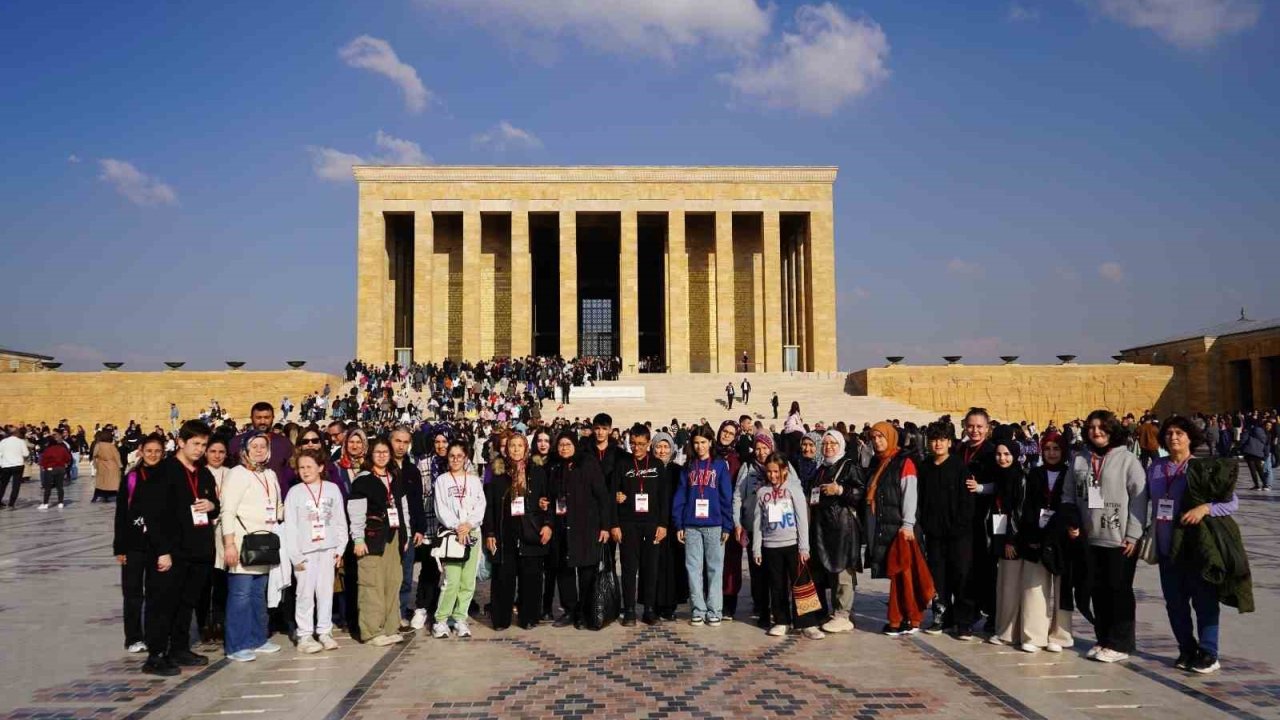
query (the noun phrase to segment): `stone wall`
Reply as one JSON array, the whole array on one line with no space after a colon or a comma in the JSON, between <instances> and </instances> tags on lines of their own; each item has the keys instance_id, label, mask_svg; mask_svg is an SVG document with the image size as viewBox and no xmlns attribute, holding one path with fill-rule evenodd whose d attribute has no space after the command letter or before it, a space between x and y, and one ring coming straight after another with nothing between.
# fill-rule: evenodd
<instances>
[{"instance_id":1,"label":"stone wall","mask_svg":"<svg viewBox=\"0 0 1280 720\"><path fill-rule=\"evenodd\" d=\"M1012 364L997 366L898 366L863 370L848 375L846 388L851 394L883 397L935 412L962 415L970 406L986 407L993 417L1006 421L1033 420L1043 427L1052 419L1060 423L1087 416L1093 409L1106 408L1121 414L1132 412L1137 415L1150 408L1162 414L1175 410L1190 411L1184 405L1181 379L1172 367L1130 364L1037 366Z\"/></svg>"},{"instance_id":2,"label":"stone wall","mask_svg":"<svg viewBox=\"0 0 1280 720\"><path fill-rule=\"evenodd\" d=\"M237 420L247 419L250 406L257 401L266 401L278 408L282 398L287 395L297 408L307 393L321 390L327 381L336 394L342 382L338 376L310 371L286 370L282 371L233 371L91 372L53 372L0 374L0 423L47 422L52 425L65 417L73 426L82 425L91 430L96 423L124 425L132 418L148 429L154 426L169 427L169 402L176 403L183 418L194 417L214 399Z\"/></svg>"}]
</instances>

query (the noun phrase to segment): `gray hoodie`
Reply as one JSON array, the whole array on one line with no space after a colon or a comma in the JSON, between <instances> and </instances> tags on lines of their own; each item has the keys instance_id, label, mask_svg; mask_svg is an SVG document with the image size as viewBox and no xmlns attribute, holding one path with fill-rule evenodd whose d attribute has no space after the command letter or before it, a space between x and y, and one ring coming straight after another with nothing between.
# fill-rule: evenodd
<instances>
[{"instance_id":1,"label":"gray hoodie","mask_svg":"<svg viewBox=\"0 0 1280 720\"><path fill-rule=\"evenodd\" d=\"M1092 452L1086 450L1074 457L1064 482L1063 503L1075 503L1090 546L1114 548L1122 546L1125 541L1137 543L1143 535L1148 513L1148 497L1145 472L1138 458L1126 448L1118 447L1110 450L1104 457L1099 478L1094 478ZM1097 486L1101 493L1102 507L1090 509L1088 499L1090 485Z\"/></svg>"},{"instance_id":2,"label":"gray hoodie","mask_svg":"<svg viewBox=\"0 0 1280 720\"><path fill-rule=\"evenodd\" d=\"M761 486L756 492L755 500L752 504L751 549L753 558L762 556L762 547L776 548L797 545L799 552L809 553L808 513L806 499L799 483L785 482L782 487L781 498L776 498L773 488L768 485ZM789 501L790 511L784 513L781 520L777 522L768 522L768 507L777 500Z\"/></svg>"}]
</instances>

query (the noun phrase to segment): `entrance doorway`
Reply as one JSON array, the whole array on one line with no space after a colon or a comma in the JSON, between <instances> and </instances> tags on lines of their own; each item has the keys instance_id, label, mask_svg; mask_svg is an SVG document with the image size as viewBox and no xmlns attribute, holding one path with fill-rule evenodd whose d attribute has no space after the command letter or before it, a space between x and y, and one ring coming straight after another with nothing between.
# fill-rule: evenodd
<instances>
[{"instance_id":1,"label":"entrance doorway","mask_svg":"<svg viewBox=\"0 0 1280 720\"><path fill-rule=\"evenodd\" d=\"M560 333L559 322L560 308L559 289L560 285L559 236L559 225L558 214L554 212L530 213L529 221L533 307L532 312L533 354L542 357L554 357L560 354Z\"/></svg>"},{"instance_id":2,"label":"entrance doorway","mask_svg":"<svg viewBox=\"0 0 1280 720\"><path fill-rule=\"evenodd\" d=\"M621 218L619 213L580 213L577 217L577 246L579 306L578 311L579 342L578 357L598 356L612 358L619 355L619 270Z\"/></svg>"},{"instance_id":3,"label":"entrance doorway","mask_svg":"<svg viewBox=\"0 0 1280 720\"><path fill-rule=\"evenodd\" d=\"M1249 359L1229 362L1230 374L1233 381L1236 402L1231 410L1249 411L1254 409L1254 403L1251 364Z\"/></svg>"}]
</instances>

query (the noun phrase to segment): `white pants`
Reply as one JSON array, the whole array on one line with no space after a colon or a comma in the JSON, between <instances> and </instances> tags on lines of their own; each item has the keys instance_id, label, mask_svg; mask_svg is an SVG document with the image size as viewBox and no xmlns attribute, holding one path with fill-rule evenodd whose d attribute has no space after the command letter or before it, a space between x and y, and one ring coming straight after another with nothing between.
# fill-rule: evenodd
<instances>
[{"instance_id":1,"label":"white pants","mask_svg":"<svg viewBox=\"0 0 1280 720\"><path fill-rule=\"evenodd\" d=\"M322 635L332 633L332 611L334 576L335 578L334 553L331 549L305 553L305 571L295 571L296 594L295 609L295 621L297 625L299 639L310 638L313 634Z\"/></svg>"},{"instance_id":2,"label":"white pants","mask_svg":"<svg viewBox=\"0 0 1280 720\"><path fill-rule=\"evenodd\" d=\"M1061 577L1049 574L1040 563L1002 558L999 562L997 597L996 635L1007 644L1018 643L1045 647L1049 642L1065 647L1072 645L1070 612L1058 609L1059 599L1063 591Z\"/></svg>"}]
</instances>

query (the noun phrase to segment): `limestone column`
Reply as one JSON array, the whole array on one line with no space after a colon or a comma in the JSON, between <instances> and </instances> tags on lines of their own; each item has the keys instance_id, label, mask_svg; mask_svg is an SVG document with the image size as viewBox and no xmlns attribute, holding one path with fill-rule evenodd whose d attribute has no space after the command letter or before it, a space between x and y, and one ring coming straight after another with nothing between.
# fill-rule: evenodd
<instances>
[{"instance_id":1,"label":"limestone column","mask_svg":"<svg viewBox=\"0 0 1280 720\"><path fill-rule=\"evenodd\" d=\"M438 358L432 358L433 335L432 264L434 257L434 221L430 208L427 206L416 209L414 215L413 276L413 360L419 363Z\"/></svg>"},{"instance_id":2,"label":"limestone column","mask_svg":"<svg viewBox=\"0 0 1280 720\"><path fill-rule=\"evenodd\" d=\"M810 282L810 323L813 369L822 372L837 371L836 305L834 231L833 212L829 209L811 213L809 239L807 251Z\"/></svg>"},{"instance_id":3,"label":"limestone column","mask_svg":"<svg viewBox=\"0 0 1280 720\"><path fill-rule=\"evenodd\" d=\"M528 214L527 209L518 207L511 215L511 291L512 295L511 330L511 354L515 357L522 357L532 354L533 311L532 288L532 276Z\"/></svg>"},{"instance_id":4,"label":"limestone column","mask_svg":"<svg viewBox=\"0 0 1280 720\"><path fill-rule=\"evenodd\" d=\"M628 373L633 372L638 362L638 221L636 209L622 209L620 223L619 292L619 310L620 356L622 364L622 371Z\"/></svg>"},{"instance_id":5,"label":"limestone column","mask_svg":"<svg viewBox=\"0 0 1280 720\"><path fill-rule=\"evenodd\" d=\"M809 273L808 264L808 249L809 239L806 233L797 243L795 252L796 280L796 306L797 310L796 323L797 330L796 341L799 348L799 370L807 372L814 370L809 343L809 304L811 299L810 286L808 280Z\"/></svg>"},{"instance_id":6,"label":"limestone column","mask_svg":"<svg viewBox=\"0 0 1280 720\"><path fill-rule=\"evenodd\" d=\"M715 246L716 350L716 372L733 373L736 367L735 328L736 316L734 302L734 254L731 211L715 211Z\"/></svg>"},{"instance_id":7,"label":"limestone column","mask_svg":"<svg viewBox=\"0 0 1280 720\"><path fill-rule=\"evenodd\" d=\"M559 298L560 310L560 353L566 360L578 356L578 304L576 212L571 208L566 207L559 212L559 254L560 286Z\"/></svg>"},{"instance_id":8,"label":"limestone column","mask_svg":"<svg viewBox=\"0 0 1280 720\"><path fill-rule=\"evenodd\" d=\"M667 365L671 373L689 373L689 295L688 262L685 233L685 213L683 209L674 209L668 212L666 289L667 293L666 311L667 315L666 335L667 345Z\"/></svg>"},{"instance_id":9,"label":"limestone column","mask_svg":"<svg viewBox=\"0 0 1280 720\"><path fill-rule=\"evenodd\" d=\"M387 295L389 270L385 239L385 221L380 208L372 207L362 197L359 212L357 232L357 342L356 355L363 360L376 363L386 362L387 349L384 345L384 299Z\"/></svg>"},{"instance_id":10,"label":"limestone column","mask_svg":"<svg viewBox=\"0 0 1280 720\"><path fill-rule=\"evenodd\" d=\"M783 274L781 266L781 251L780 218L778 211L765 211L763 215L762 228L763 256L763 308L756 311L764 316L764 370L768 372L778 372L782 370L782 360Z\"/></svg>"},{"instance_id":11,"label":"limestone column","mask_svg":"<svg viewBox=\"0 0 1280 720\"><path fill-rule=\"evenodd\" d=\"M481 221L480 212L473 210L463 212L462 243L463 296L462 317L462 359L472 361L487 359L480 356L481 348L481 296L482 290L480 280Z\"/></svg>"}]
</instances>

